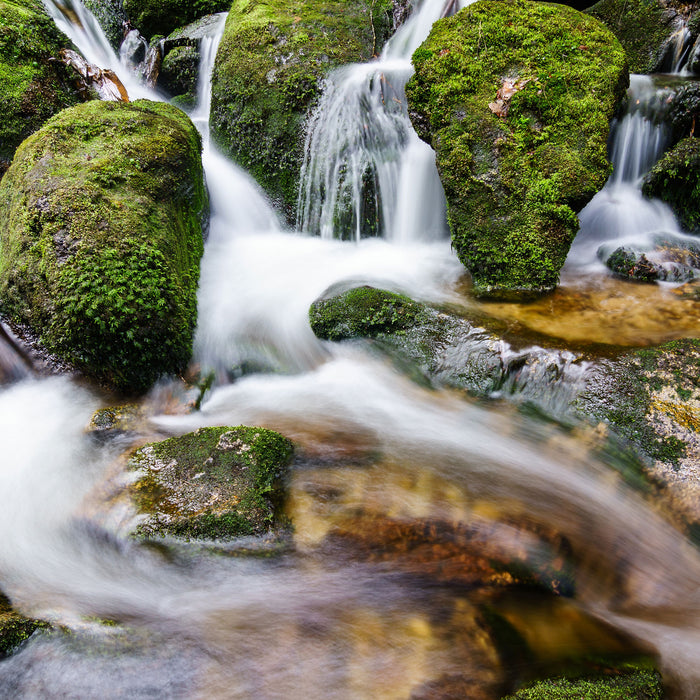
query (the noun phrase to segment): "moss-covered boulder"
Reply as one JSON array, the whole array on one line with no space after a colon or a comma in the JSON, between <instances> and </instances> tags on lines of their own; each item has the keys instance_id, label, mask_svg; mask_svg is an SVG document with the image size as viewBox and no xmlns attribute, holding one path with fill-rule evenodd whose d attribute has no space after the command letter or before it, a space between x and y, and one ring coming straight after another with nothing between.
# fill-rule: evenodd
<instances>
[{"instance_id":1,"label":"moss-covered boulder","mask_svg":"<svg viewBox=\"0 0 700 700\"><path fill-rule=\"evenodd\" d=\"M0 0L0 178L8 167L18 145L55 113L80 101L69 72L62 64L50 61L67 42L66 38L58 31L39 0Z\"/></svg>"},{"instance_id":2,"label":"moss-covered boulder","mask_svg":"<svg viewBox=\"0 0 700 700\"><path fill-rule=\"evenodd\" d=\"M623 46L627 55L631 72L646 74L662 70L669 40L682 25L682 16L674 7L674 3L680 10L683 3L664 0L601 0L585 11L606 24L617 37ZM672 66L666 66L667 71Z\"/></svg>"},{"instance_id":3,"label":"moss-covered boulder","mask_svg":"<svg viewBox=\"0 0 700 700\"><path fill-rule=\"evenodd\" d=\"M668 281L673 282L688 282L700 275L700 241L693 242L687 236L659 235L642 247L624 246L616 248L608 256L604 245L597 251L610 270L618 277L644 282Z\"/></svg>"},{"instance_id":4,"label":"moss-covered boulder","mask_svg":"<svg viewBox=\"0 0 700 700\"><path fill-rule=\"evenodd\" d=\"M125 391L145 391L161 374L181 372L189 360L196 317L196 294L202 245L202 223L208 209L200 155L200 137L184 113L168 104L140 101L131 104L95 101L63 111L21 145L12 165L0 184L0 308L15 323L29 328L45 349L106 384Z\"/></svg>"},{"instance_id":5,"label":"moss-covered boulder","mask_svg":"<svg viewBox=\"0 0 700 700\"><path fill-rule=\"evenodd\" d=\"M188 24L205 15L228 11L231 4L231 0L178 0L123 0L123 7L134 26L146 37L152 37L156 35L167 35L178 28Z\"/></svg>"},{"instance_id":6,"label":"moss-covered boulder","mask_svg":"<svg viewBox=\"0 0 700 700\"><path fill-rule=\"evenodd\" d=\"M660 159L644 179L642 190L645 196L661 199L671 207L683 228L690 233L700 233L700 140L695 138L686 138L680 142Z\"/></svg>"},{"instance_id":7,"label":"moss-covered boulder","mask_svg":"<svg viewBox=\"0 0 700 700\"><path fill-rule=\"evenodd\" d=\"M608 29L587 15L562 5L514 0L480 0L456 15L436 22L427 40L412 56L416 72L407 87L410 117L419 135L433 146L448 205L448 218L457 255L473 275L475 294L504 297L545 292L557 286L559 272L579 225L576 214L604 184L611 170L607 158L608 124L625 92L627 72L623 49Z\"/></svg>"},{"instance_id":8,"label":"moss-covered boulder","mask_svg":"<svg viewBox=\"0 0 700 700\"><path fill-rule=\"evenodd\" d=\"M351 4L342 0L309 0L302 4L289 0L262 2L258 0L235 0L228 16L225 33L220 46L212 80L212 135L224 151L250 172L292 223L295 219L299 172L303 161L304 122L321 89L321 82L331 69L342 64L365 61L380 50L391 29L392 0L359 1Z\"/></svg>"},{"instance_id":9,"label":"moss-covered boulder","mask_svg":"<svg viewBox=\"0 0 700 700\"><path fill-rule=\"evenodd\" d=\"M178 105L189 109L196 104L197 96L198 70L200 55L197 47L185 45L175 47L167 53L164 57L158 78L157 86L176 99Z\"/></svg>"},{"instance_id":10,"label":"moss-covered boulder","mask_svg":"<svg viewBox=\"0 0 700 700\"><path fill-rule=\"evenodd\" d=\"M246 427L211 427L143 447L134 454L128 464L128 469L140 471L140 478L129 488L143 518L136 530L136 536L148 538L161 535L210 540L224 540L243 535L263 534L281 522L281 508L284 498L283 478L293 455L292 444L282 436L267 429Z\"/></svg>"}]
</instances>

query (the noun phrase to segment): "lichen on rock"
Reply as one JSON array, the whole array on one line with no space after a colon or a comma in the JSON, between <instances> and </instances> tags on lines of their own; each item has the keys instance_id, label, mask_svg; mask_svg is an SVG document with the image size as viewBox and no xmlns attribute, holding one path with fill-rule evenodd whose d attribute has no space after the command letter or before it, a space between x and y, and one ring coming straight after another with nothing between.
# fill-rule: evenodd
<instances>
[{"instance_id":1,"label":"lichen on rock","mask_svg":"<svg viewBox=\"0 0 700 700\"><path fill-rule=\"evenodd\" d=\"M264 534L282 521L281 507L284 499L283 479L293 454L291 441L267 429L238 426L202 428L192 433L147 445L135 452L128 464L128 469L138 471L138 478L129 490L142 517L135 531L137 537L171 536L209 540L225 540L244 535Z\"/></svg>"},{"instance_id":2,"label":"lichen on rock","mask_svg":"<svg viewBox=\"0 0 700 700\"><path fill-rule=\"evenodd\" d=\"M185 114L168 104L140 101L131 104L94 101L61 112L22 144L9 171L0 184L0 305L4 314L16 323L29 328L44 348L93 378L120 391L135 392L146 390L160 375L180 373L189 362L196 316L196 293L202 247L202 227L208 208L201 163L199 134Z\"/></svg>"},{"instance_id":3,"label":"lichen on rock","mask_svg":"<svg viewBox=\"0 0 700 700\"><path fill-rule=\"evenodd\" d=\"M623 98L628 79L624 51L611 32L595 19L566 6L537 2L480 0L456 15L436 22L426 42L412 55L416 73L407 86L409 113L419 135L433 146L448 205L448 217L455 251L473 276L476 295L508 297L540 293L553 289L578 225L576 214L604 184L611 170L606 156L609 124Z\"/></svg>"},{"instance_id":4,"label":"lichen on rock","mask_svg":"<svg viewBox=\"0 0 700 700\"><path fill-rule=\"evenodd\" d=\"M322 80L331 69L343 64L368 60L381 49L391 30L392 0L350 3L339 0L310 0L303 4L285 0L274 3L255 0L235 0L230 10L212 78L212 135L221 148L252 175L283 212L291 225L295 220L299 172L303 159L304 122L320 93Z\"/></svg>"}]
</instances>

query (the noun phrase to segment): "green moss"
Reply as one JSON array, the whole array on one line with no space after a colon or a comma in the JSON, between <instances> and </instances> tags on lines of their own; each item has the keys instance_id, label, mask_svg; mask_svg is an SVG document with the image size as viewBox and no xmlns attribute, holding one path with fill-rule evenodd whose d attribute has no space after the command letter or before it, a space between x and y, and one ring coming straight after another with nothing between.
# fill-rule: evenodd
<instances>
[{"instance_id":1,"label":"green moss","mask_svg":"<svg viewBox=\"0 0 700 700\"><path fill-rule=\"evenodd\" d=\"M368 60L389 36L391 0L379 0L348 3L341 0L310 0L302 4L289 0L280 0L274 3L261 0L234 0L228 17L213 76L212 93L212 134L223 150L250 172L285 214L291 224L295 219L294 208L297 200L298 176L303 158L304 122L320 92L322 80L332 68L343 64Z\"/></svg>"},{"instance_id":2,"label":"green moss","mask_svg":"<svg viewBox=\"0 0 700 700\"><path fill-rule=\"evenodd\" d=\"M700 233L700 139L686 138L664 155L644 178L643 189L644 196L658 198L670 206L678 218L681 225L685 230L694 233Z\"/></svg>"},{"instance_id":3,"label":"green moss","mask_svg":"<svg viewBox=\"0 0 700 700\"><path fill-rule=\"evenodd\" d=\"M585 11L605 23L616 36L624 48L628 59L630 71L643 74L655 72L662 56L662 48L664 44L677 28L676 14L668 9L658 0L601 0Z\"/></svg>"},{"instance_id":4,"label":"green moss","mask_svg":"<svg viewBox=\"0 0 700 700\"><path fill-rule=\"evenodd\" d=\"M45 348L91 376L124 391L146 390L161 374L181 372L189 360L195 320L198 267L202 251L201 221L207 210L200 155L200 138L186 115L167 104L141 101L130 104L91 102L60 113L20 146L14 163L0 185L0 298L4 313L33 330Z\"/></svg>"},{"instance_id":5,"label":"green moss","mask_svg":"<svg viewBox=\"0 0 700 700\"><path fill-rule=\"evenodd\" d=\"M198 69L200 56L196 47L186 45L175 47L165 55L158 79L158 86L171 95L178 98L178 106L194 107L197 99Z\"/></svg>"},{"instance_id":6,"label":"green moss","mask_svg":"<svg viewBox=\"0 0 700 700\"><path fill-rule=\"evenodd\" d=\"M407 86L409 113L419 135L436 149L438 170L447 196L449 221L455 250L473 275L476 294L504 296L514 292L542 292L553 288L579 223L575 214L602 186L610 173L606 144L610 120L625 92L627 74L623 49L609 31L597 21L566 6L517 0L480 0L453 17L438 21L425 43L412 55L416 73ZM498 105L497 94L507 79L514 88L512 95Z\"/></svg>"},{"instance_id":7,"label":"green moss","mask_svg":"<svg viewBox=\"0 0 700 700\"><path fill-rule=\"evenodd\" d=\"M121 0L83 0L84 6L94 15L113 48L118 51L120 45L122 41L124 32L123 23L126 21L127 17Z\"/></svg>"},{"instance_id":8,"label":"green moss","mask_svg":"<svg viewBox=\"0 0 700 700\"><path fill-rule=\"evenodd\" d=\"M9 165L18 145L49 118L62 109L79 101L78 93L73 86L68 72L64 65L48 61L68 42L45 12L40 2L32 0L16 1L0 0L0 177Z\"/></svg>"},{"instance_id":9,"label":"green moss","mask_svg":"<svg viewBox=\"0 0 700 700\"><path fill-rule=\"evenodd\" d=\"M32 635L37 629L49 627L48 623L39 620L26 618L13 610L9 601L5 596L0 593L0 658L11 654L18 646Z\"/></svg>"},{"instance_id":10,"label":"green moss","mask_svg":"<svg viewBox=\"0 0 700 700\"><path fill-rule=\"evenodd\" d=\"M631 668L603 677L583 678L572 680L562 677L538 682L528 688L522 689L503 700L660 700L665 696L659 673L651 669L637 669Z\"/></svg>"},{"instance_id":11,"label":"green moss","mask_svg":"<svg viewBox=\"0 0 700 700\"><path fill-rule=\"evenodd\" d=\"M168 35L174 30L196 20L205 15L229 10L231 0L124 0L123 7L132 22L144 36L149 37L157 34Z\"/></svg>"},{"instance_id":12,"label":"green moss","mask_svg":"<svg viewBox=\"0 0 700 700\"><path fill-rule=\"evenodd\" d=\"M238 427L213 427L148 445L136 452L129 462L129 468L144 473L130 490L139 510L148 516L138 527L137 535L144 537L167 534L180 537L219 540L245 535L262 534L280 522L281 505L284 497L283 478L293 452L291 442L276 433L260 428Z\"/></svg>"},{"instance_id":13,"label":"green moss","mask_svg":"<svg viewBox=\"0 0 700 700\"><path fill-rule=\"evenodd\" d=\"M421 307L406 296L366 286L349 290L339 295L316 301L310 308L309 316L311 328L319 338L336 341L356 337L374 337L381 333L393 333L412 326Z\"/></svg>"}]
</instances>

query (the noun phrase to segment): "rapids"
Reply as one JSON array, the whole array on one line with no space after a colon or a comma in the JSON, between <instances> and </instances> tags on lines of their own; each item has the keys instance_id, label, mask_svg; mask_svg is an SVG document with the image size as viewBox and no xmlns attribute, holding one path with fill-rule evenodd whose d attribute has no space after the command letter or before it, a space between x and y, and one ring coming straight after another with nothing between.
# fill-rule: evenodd
<instances>
[{"instance_id":1,"label":"rapids","mask_svg":"<svg viewBox=\"0 0 700 700\"><path fill-rule=\"evenodd\" d=\"M402 61L401 80L411 73L406 60L444 8L442 0L425 0L375 64L342 69L332 78L310 129L300 231L287 231L250 177L223 157L207 139L207 84L223 22L202 53L202 99L192 116L202 131L212 216L202 267L195 361L218 378L198 412L167 416L162 398L173 388L158 386L143 405L150 417L135 442L186 432L205 425L261 425L294 439L298 450L290 478L288 513L294 525L293 540L267 556L240 556L254 541L212 547L181 543L138 544L127 536L136 516L124 497L123 453L131 442L100 443L84 431L95 408L111 400L69 378L22 378L0 389L0 587L20 611L56 622L55 631L36 633L16 654L0 662L0 697L314 698L425 698L437 695L494 699L529 672L575 655L644 650L657 655L667 682L688 700L700 696L700 557L697 550L645 498L618 479L591 432L525 413L500 397L475 402L461 393L417 385L361 342L339 345L318 341L308 326L309 303L330 288L368 282L424 300L473 307L445 228L443 198L432 162L409 129L403 108L378 115L390 125L390 142L356 155L361 163L351 202L368 166L375 175L381 237L344 242L336 238L359 239L356 213L347 232L335 232L312 191L329 174L319 164L333 159L313 144L341 142L321 136L325 105L334 116L333 96L359 81L363 104L375 100L361 118L373 120L380 73ZM448 573L465 560L471 557L515 559L534 569L561 555L577 581L574 599L502 594ZM380 534L387 523L403 527L432 522L446 542L465 540L465 551L437 557L429 571ZM70 0L79 26L47 0L47 9L90 61L124 72L80 0ZM500 610L534 650L535 659L502 658L482 625L486 608ZM591 253L590 213L564 278L564 292L578 289L580 268L604 290L608 280ZM602 198L625 200L642 164L621 183L610 182ZM526 307L482 305L486 312L509 317ZM629 345L659 341L632 329ZM154 92L129 82L129 93L157 98ZM411 234L401 221L400 211L420 224ZM552 531L568 543L563 555L552 543ZM664 290L655 290L647 304L658 306ZM368 144L341 143L348 153ZM392 153L386 169L379 153Z\"/></svg>"}]
</instances>

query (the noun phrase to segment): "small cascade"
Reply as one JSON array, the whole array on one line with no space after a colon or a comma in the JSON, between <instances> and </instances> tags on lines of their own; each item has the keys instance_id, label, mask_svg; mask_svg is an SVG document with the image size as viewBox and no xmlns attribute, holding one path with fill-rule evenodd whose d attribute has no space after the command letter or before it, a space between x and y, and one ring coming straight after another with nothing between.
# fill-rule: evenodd
<instances>
[{"instance_id":1,"label":"small cascade","mask_svg":"<svg viewBox=\"0 0 700 700\"><path fill-rule=\"evenodd\" d=\"M150 88L154 88L159 74L162 61L162 42L156 42L151 47L137 29L131 29L127 33L119 49L119 56L122 64L128 67L132 73L140 77L143 83Z\"/></svg>"},{"instance_id":2,"label":"small cascade","mask_svg":"<svg viewBox=\"0 0 700 700\"><path fill-rule=\"evenodd\" d=\"M404 87L413 71L409 58L427 35L433 23L442 16L470 4L468 0L425 0L390 40L377 61L345 67L333 72L326 81L323 95L308 127L298 201L297 229L323 237L356 240L370 236L385 237L396 241L431 240L444 236L446 229L444 195L435 167L433 151L417 138L408 118Z\"/></svg>"},{"instance_id":3,"label":"small cascade","mask_svg":"<svg viewBox=\"0 0 700 700\"><path fill-rule=\"evenodd\" d=\"M613 127L611 154L613 173L604 187L579 214L580 230L571 248L567 261L568 269L601 269L600 255L606 256L623 245L652 246L657 237L684 237L671 209L662 201L646 199L642 194L641 187L644 176L661 156L669 143L669 134L663 122L664 113L672 93L670 87L656 87L652 76L632 75L628 92L629 105L627 114Z\"/></svg>"}]
</instances>

